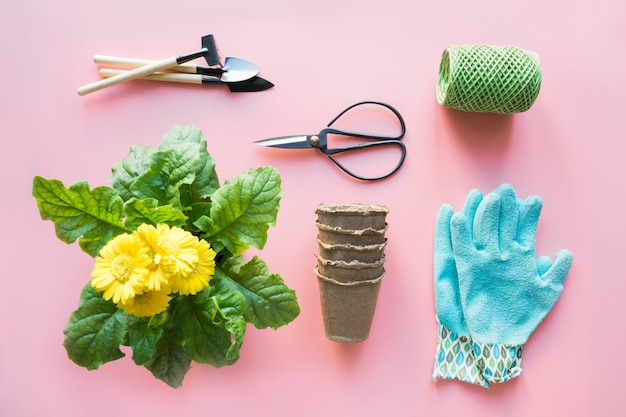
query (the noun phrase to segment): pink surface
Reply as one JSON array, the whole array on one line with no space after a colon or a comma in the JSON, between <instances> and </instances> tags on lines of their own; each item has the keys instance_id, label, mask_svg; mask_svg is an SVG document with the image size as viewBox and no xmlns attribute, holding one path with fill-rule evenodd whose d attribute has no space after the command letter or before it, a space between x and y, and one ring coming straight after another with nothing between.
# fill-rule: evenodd
<instances>
[{"instance_id":1,"label":"pink surface","mask_svg":"<svg viewBox=\"0 0 626 417\"><path fill-rule=\"evenodd\" d=\"M626 223L623 214L624 142L617 132L623 125L625 5L617 0L550 2L532 0L524 2L480 1L415 2L410 0L218 2L180 0L174 4L154 1L62 2L27 0L4 5L0 18L2 61L0 119L3 132L2 263L3 301L0 305L0 415L10 417L143 415L372 416L621 416L626 367L622 352L626 343L622 306L626 282L622 259ZM228 368L194 365L180 390L171 389L126 357L91 373L67 360L62 330L94 262L75 245L68 246L56 239L51 222L41 221L31 191L33 175L62 179L66 185L85 178L93 186L106 184L112 163L125 157L131 144L155 145L172 125L192 123L203 130L222 180L253 166L274 165L281 172L284 194L276 228L272 228L262 258L296 290L303 313L291 324L276 331L248 328L240 361ZM489 191L503 182L510 182L522 198L535 193L545 200L537 238L538 253L553 256L560 248L570 249L576 257L560 300L526 345L522 377L489 390L456 382L433 382L431 376L436 337L432 277L432 238L435 216L441 204L448 202L458 210L471 187ZM312 270L316 248L315 207L320 203L358 202L384 203L390 206L386 271L369 340L355 345L339 345L324 338L317 284ZM440 54L446 46L457 43L508 44L539 52L544 82L538 99L529 112L510 116L467 114L440 108L434 96ZM370 99L391 103L406 117L408 157L402 169L388 180L368 184L348 178L320 154L260 149L251 141L293 133L314 133L347 104ZM92 55L104 54L156 59L193 51L204 34L215 33L222 55L252 60L277 87L263 93L229 94L226 89L133 82L79 98L76 87L99 79Z\"/></svg>"}]
</instances>

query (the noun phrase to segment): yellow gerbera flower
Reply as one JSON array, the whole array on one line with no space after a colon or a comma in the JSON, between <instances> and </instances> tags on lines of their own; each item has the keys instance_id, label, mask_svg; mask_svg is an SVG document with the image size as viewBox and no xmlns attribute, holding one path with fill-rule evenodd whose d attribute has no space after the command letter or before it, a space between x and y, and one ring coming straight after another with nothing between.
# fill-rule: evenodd
<instances>
[{"instance_id":1,"label":"yellow gerbera flower","mask_svg":"<svg viewBox=\"0 0 626 417\"><path fill-rule=\"evenodd\" d=\"M174 276L181 275L187 275L191 273L193 268L198 262L198 250L195 248L198 243L198 238L180 227L171 227L165 224L158 224L156 227L148 224L143 224L137 228L136 234L150 247L152 262L150 269L153 272L147 284L147 288L151 290L160 291L164 287L169 286L171 280Z\"/></svg>"},{"instance_id":2,"label":"yellow gerbera flower","mask_svg":"<svg viewBox=\"0 0 626 417\"><path fill-rule=\"evenodd\" d=\"M95 262L94 268L91 274L92 280L91 284L97 291L104 291L103 298L107 300L111 299L114 303L127 302L137 294L143 292L146 277L148 273L148 267L151 263L147 248L140 239L131 234L122 234L109 241L101 250Z\"/></svg>"},{"instance_id":3,"label":"yellow gerbera flower","mask_svg":"<svg viewBox=\"0 0 626 417\"><path fill-rule=\"evenodd\" d=\"M163 291L148 291L141 294L137 294L126 302L117 304L118 308L123 308L125 314L133 314L139 317L148 317L165 311L168 307L171 298L168 294L167 290Z\"/></svg>"},{"instance_id":4,"label":"yellow gerbera flower","mask_svg":"<svg viewBox=\"0 0 626 417\"><path fill-rule=\"evenodd\" d=\"M211 249L208 243L204 240L198 240L195 246L197 257L197 261L191 265L191 271L173 276L173 282L172 291L184 295L195 294L205 288L208 284L215 271L215 263L214 259L216 255L215 251Z\"/></svg>"},{"instance_id":5,"label":"yellow gerbera flower","mask_svg":"<svg viewBox=\"0 0 626 417\"><path fill-rule=\"evenodd\" d=\"M164 274L161 263L162 254L158 252L158 247L157 243L158 239L157 230L153 225L143 224L133 233L146 245L151 262L148 268L149 269L149 273L145 283L145 289L158 291L162 290L161 285L168 287L168 279Z\"/></svg>"},{"instance_id":6,"label":"yellow gerbera flower","mask_svg":"<svg viewBox=\"0 0 626 417\"><path fill-rule=\"evenodd\" d=\"M198 252L196 248L199 239L195 236L181 228L177 227L170 228L166 225L157 225L157 230L160 234L159 245L167 256L163 256L162 263L165 272L173 275L186 274L190 273L194 266L198 261Z\"/></svg>"}]
</instances>

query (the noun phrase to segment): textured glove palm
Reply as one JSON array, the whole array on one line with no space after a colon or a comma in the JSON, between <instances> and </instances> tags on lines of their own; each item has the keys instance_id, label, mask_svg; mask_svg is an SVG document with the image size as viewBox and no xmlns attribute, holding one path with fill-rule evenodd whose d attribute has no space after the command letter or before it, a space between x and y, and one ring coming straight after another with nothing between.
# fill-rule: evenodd
<instances>
[{"instance_id":1,"label":"textured glove palm","mask_svg":"<svg viewBox=\"0 0 626 417\"><path fill-rule=\"evenodd\" d=\"M564 249L558 253L553 264L546 258L535 259L535 231L543 201L534 195L519 203L511 186L505 184L486 196L480 203L472 219L462 212L453 215L450 222L452 246L458 275L459 293L464 318L473 342L474 352L478 364L487 380L493 382L503 382L521 373L521 360L523 345L539 324L552 308L559 296L573 259L572 253Z\"/></svg>"}]
</instances>

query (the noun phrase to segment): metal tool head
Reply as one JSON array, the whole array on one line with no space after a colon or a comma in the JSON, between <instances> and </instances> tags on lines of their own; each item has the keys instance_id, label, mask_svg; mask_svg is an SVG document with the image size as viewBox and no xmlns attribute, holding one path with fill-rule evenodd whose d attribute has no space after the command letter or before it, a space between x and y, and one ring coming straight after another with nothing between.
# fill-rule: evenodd
<instances>
[{"instance_id":1,"label":"metal tool head","mask_svg":"<svg viewBox=\"0 0 626 417\"><path fill-rule=\"evenodd\" d=\"M221 81L227 83L235 83L250 80L260 72L260 69L250 62L239 58L231 57L226 57L224 65L222 65L218 47L217 46L213 34L202 36L202 48L207 50L204 57L210 67L219 67Z\"/></svg>"},{"instance_id":2,"label":"metal tool head","mask_svg":"<svg viewBox=\"0 0 626 417\"><path fill-rule=\"evenodd\" d=\"M253 77L251 79L239 82L229 83L226 84L231 92L252 92L263 91L273 87L274 84L260 77Z\"/></svg>"},{"instance_id":3,"label":"metal tool head","mask_svg":"<svg viewBox=\"0 0 626 417\"><path fill-rule=\"evenodd\" d=\"M209 66L214 66L218 65L221 66L221 61L219 56L219 52L213 35L209 34L202 37L201 43L202 49L206 48L208 50L204 56Z\"/></svg>"},{"instance_id":4,"label":"metal tool head","mask_svg":"<svg viewBox=\"0 0 626 417\"><path fill-rule=\"evenodd\" d=\"M239 82L252 79L254 77L260 72L259 68L247 61L242 59L231 57L226 57L225 64L222 69L221 81L226 83Z\"/></svg>"}]
</instances>

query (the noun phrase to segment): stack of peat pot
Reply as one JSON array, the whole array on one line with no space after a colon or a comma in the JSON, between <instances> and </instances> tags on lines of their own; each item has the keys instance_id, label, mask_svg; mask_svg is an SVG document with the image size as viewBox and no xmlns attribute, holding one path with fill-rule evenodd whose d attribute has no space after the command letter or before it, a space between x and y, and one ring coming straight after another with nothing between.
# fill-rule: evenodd
<instances>
[{"instance_id":1,"label":"stack of peat pot","mask_svg":"<svg viewBox=\"0 0 626 417\"><path fill-rule=\"evenodd\" d=\"M318 279L322 312L326 337L333 341L349 343L360 342L368 338L384 270L386 238L385 233L387 229L386 216L390 208L382 205L362 204L328 205L320 204L316 211L317 215L318 239L317 264L314 269Z\"/></svg>"}]
</instances>

